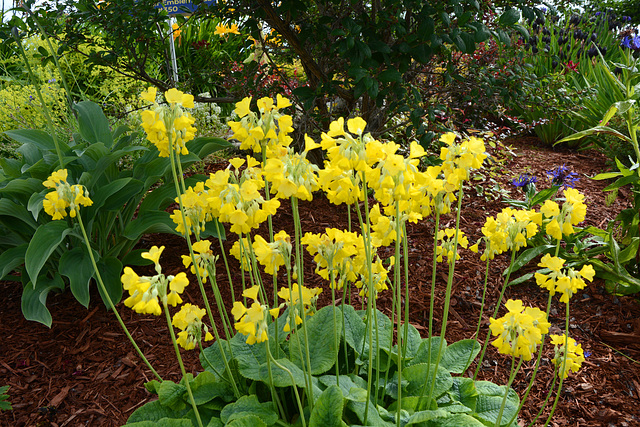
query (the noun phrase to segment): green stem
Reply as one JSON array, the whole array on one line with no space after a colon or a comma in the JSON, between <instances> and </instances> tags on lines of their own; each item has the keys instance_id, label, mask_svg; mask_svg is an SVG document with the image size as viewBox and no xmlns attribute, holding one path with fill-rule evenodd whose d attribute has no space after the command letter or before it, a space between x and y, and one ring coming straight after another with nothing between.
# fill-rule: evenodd
<instances>
[{"instance_id":1,"label":"green stem","mask_svg":"<svg viewBox=\"0 0 640 427\"><path fill-rule=\"evenodd\" d=\"M508 382L506 386L505 394L502 401L496 422L495 426L500 427L503 414L504 410L512 383L523 362L523 358L521 357L517 365L514 370L515 361L515 357L512 357L511 372Z\"/></svg>"},{"instance_id":2,"label":"green stem","mask_svg":"<svg viewBox=\"0 0 640 427\"><path fill-rule=\"evenodd\" d=\"M117 310L111 298L101 277L86 231L81 215L78 212L76 216L77 217L90 258L93 267L95 272L98 284L107 302L109 307L114 313L119 323L125 334L134 347L136 351L143 361L158 380L162 381L162 378L152 366L141 350L128 330Z\"/></svg>"},{"instance_id":3,"label":"green stem","mask_svg":"<svg viewBox=\"0 0 640 427\"><path fill-rule=\"evenodd\" d=\"M296 400L298 407L300 419L301 419L302 427L306 427L306 420L304 415L304 411L298 391L294 376L292 375L291 371L279 363L274 359L272 355L267 341L265 344L267 352L268 360L271 360L276 366L289 374L291 380L293 385L293 389ZM273 384L271 376L270 378L271 384ZM271 375L271 372L268 373Z\"/></svg>"},{"instance_id":4,"label":"green stem","mask_svg":"<svg viewBox=\"0 0 640 427\"><path fill-rule=\"evenodd\" d=\"M166 294L162 298L163 307L171 338L176 355L182 375L192 407L198 423L199 427L204 427L196 404L193 395L190 385L189 377L187 379L187 375L177 342L174 329L173 328L169 311L166 298Z\"/></svg>"},{"instance_id":5,"label":"green stem","mask_svg":"<svg viewBox=\"0 0 640 427\"><path fill-rule=\"evenodd\" d=\"M485 276L482 296L480 309L479 318L477 325L476 331L474 336L478 339L480 331L482 320L482 316L483 314L486 295L488 280L489 273L489 269L490 261L488 256L486 262ZM472 358L473 353L470 353L468 361L466 366L469 366L471 364Z\"/></svg>"},{"instance_id":6,"label":"green stem","mask_svg":"<svg viewBox=\"0 0 640 427\"><path fill-rule=\"evenodd\" d=\"M564 377L566 372L566 366L568 355L569 326L570 311L569 306L569 301L566 302L565 327L565 350L564 352L559 375L560 375L560 379L556 396L549 415L543 427L547 427L549 424L553 415L560 397L562 389Z\"/></svg>"}]
</instances>

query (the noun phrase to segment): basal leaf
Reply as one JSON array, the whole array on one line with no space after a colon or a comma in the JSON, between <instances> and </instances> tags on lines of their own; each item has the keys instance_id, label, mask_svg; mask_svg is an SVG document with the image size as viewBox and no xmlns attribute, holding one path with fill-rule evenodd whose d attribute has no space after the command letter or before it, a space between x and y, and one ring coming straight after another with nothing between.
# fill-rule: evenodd
<instances>
[{"instance_id":1,"label":"basal leaf","mask_svg":"<svg viewBox=\"0 0 640 427\"><path fill-rule=\"evenodd\" d=\"M68 226L66 221L62 220L48 222L40 226L35 232L30 242L25 255L25 266L33 287L35 288L42 268L54 251L64 239L72 230Z\"/></svg>"},{"instance_id":2,"label":"basal leaf","mask_svg":"<svg viewBox=\"0 0 640 427\"><path fill-rule=\"evenodd\" d=\"M57 275L52 279L43 276L35 287L30 281L23 288L21 303L22 312L26 320L37 321L51 328L52 318L50 313L46 306L46 301L49 293L53 290L64 290L64 283L61 276Z\"/></svg>"},{"instance_id":3,"label":"basal leaf","mask_svg":"<svg viewBox=\"0 0 640 427\"><path fill-rule=\"evenodd\" d=\"M324 390L324 391L314 405L309 422L309 427L341 427L344 402L342 391L338 386L333 385Z\"/></svg>"}]
</instances>

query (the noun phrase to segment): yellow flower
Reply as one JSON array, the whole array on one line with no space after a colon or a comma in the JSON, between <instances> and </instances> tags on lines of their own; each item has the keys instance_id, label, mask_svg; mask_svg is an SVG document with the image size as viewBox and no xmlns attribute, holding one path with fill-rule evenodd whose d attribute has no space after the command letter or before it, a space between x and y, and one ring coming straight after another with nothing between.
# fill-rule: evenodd
<instances>
[{"instance_id":1,"label":"yellow flower","mask_svg":"<svg viewBox=\"0 0 640 427\"><path fill-rule=\"evenodd\" d=\"M542 258L538 266L543 268L550 269L549 273L535 272L536 283L541 287L548 290L552 296L557 292L562 294L560 301L568 304L570 298L579 290L584 288L586 284L584 280L592 281L596 272L590 264L584 264L580 271L576 271L573 267L569 267L563 270L562 268L565 260L558 257L553 257L546 253Z\"/></svg>"},{"instance_id":2,"label":"yellow flower","mask_svg":"<svg viewBox=\"0 0 640 427\"><path fill-rule=\"evenodd\" d=\"M200 342L202 338L202 330L204 326L205 335L204 338L206 342L214 339L209 331L207 326L202 323L202 317L206 314L206 310L186 302L181 308L173 317L172 322L173 326L181 330L178 334L176 342L186 350L191 350L195 348L196 344Z\"/></svg>"},{"instance_id":3,"label":"yellow flower","mask_svg":"<svg viewBox=\"0 0 640 427\"><path fill-rule=\"evenodd\" d=\"M280 305L280 308L289 307L289 317L282 331L289 332L291 329L291 319L293 319L296 326L302 323L302 319L300 316L300 308L301 302L300 297L300 293L302 293L302 305L304 309L304 315L312 315L315 310L315 304L318 297L322 290L321 288L309 288L302 286L301 288L297 283L293 283L291 289L282 287L278 293L278 296L286 302Z\"/></svg>"},{"instance_id":4,"label":"yellow flower","mask_svg":"<svg viewBox=\"0 0 640 427\"><path fill-rule=\"evenodd\" d=\"M255 300L249 308L245 307L242 302L236 301L232 309L232 314L237 322L234 325L237 331L246 336L248 336L246 342L251 345L255 343L259 343L268 340L268 336L267 331L268 327L267 320L267 312L274 316L275 311L268 310L266 306L262 305L258 302L258 296L259 286L253 286L243 292L243 296Z\"/></svg>"},{"instance_id":5,"label":"yellow flower","mask_svg":"<svg viewBox=\"0 0 640 427\"><path fill-rule=\"evenodd\" d=\"M124 304L139 313L159 315L163 312L160 306L159 299L164 303L174 306L183 302L179 295L184 292L184 288L188 285L188 279L184 272L179 273L175 276L166 276L162 274L159 259L164 247L153 246L148 252L144 252L141 256L154 262L156 266L156 270L157 274L153 276L139 276L129 267L124 267L124 273L121 277L124 290L128 291L129 297L125 299ZM166 293L170 290L169 294Z\"/></svg>"},{"instance_id":6,"label":"yellow flower","mask_svg":"<svg viewBox=\"0 0 640 427\"><path fill-rule=\"evenodd\" d=\"M192 274L196 275L196 266L203 283L206 283L210 269L215 276L215 263L218 257L213 255L212 251L210 248L211 242L208 240L202 240L193 243L192 248L194 253L195 265L192 265L192 257L189 255L182 255L183 265L187 268L191 267L190 270Z\"/></svg>"},{"instance_id":7,"label":"yellow flower","mask_svg":"<svg viewBox=\"0 0 640 427\"><path fill-rule=\"evenodd\" d=\"M585 360L582 347L574 339L563 334L564 335L550 335L551 343L555 345L555 356L551 361L559 368L558 375L562 378L567 378L570 371L571 372L577 372Z\"/></svg>"},{"instance_id":8,"label":"yellow flower","mask_svg":"<svg viewBox=\"0 0 640 427\"><path fill-rule=\"evenodd\" d=\"M521 300L513 300L509 299L505 305L508 311L506 315L498 319L490 318L490 327L492 334L498 338L491 343L497 348L500 353L512 355L515 357L521 357L526 361L531 360L533 354L536 350L538 345L542 343L542 336L548 332L550 324L547 320L545 313L537 308L525 308Z\"/></svg>"},{"instance_id":9,"label":"yellow flower","mask_svg":"<svg viewBox=\"0 0 640 427\"><path fill-rule=\"evenodd\" d=\"M437 237L441 244L436 247L436 262L442 262L444 257L446 257L449 263L453 262L455 256L455 260L461 259L456 246L454 247L456 232L456 228L449 228L442 230L438 230ZM458 245L466 249L468 246L468 240L463 231L459 230L457 241Z\"/></svg>"},{"instance_id":10,"label":"yellow flower","mask_svg":"<svg viewBox=\"0 0 640 427\"><path fill-rule=\"evenodd\" d=\"M63 219L67 214L67 208L69 208L69 217L75 218L79 210L80 206L91 206L93 203L89 197L88 192L83 185L70 185L67 181L68 173L66 169L60 169L52 173L43 183L44 187L56 190L46 194L43 203L43 207L46 213L52 216L53 220Z\"/></svg>"},{"instance_id":11,"label":"yellow flower","mask_svg":"<svg viewBox=\"0 0 640 427\"><path fill-rule=\"evenodd\" d=\"M144 100L150 103L155 103L156 101L157 93L157 89L154 87L148 87L146 92L143 92L140 97Z\"/></svg>"}]
</instances>

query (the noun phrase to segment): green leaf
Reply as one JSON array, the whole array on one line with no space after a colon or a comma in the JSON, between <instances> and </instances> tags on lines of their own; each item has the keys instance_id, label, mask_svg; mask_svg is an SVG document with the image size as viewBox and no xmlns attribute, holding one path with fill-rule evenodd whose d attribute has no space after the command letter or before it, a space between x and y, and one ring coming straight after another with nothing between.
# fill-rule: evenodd
<instances>
[{"instance_id":1,"label":"green leaf","mask_svg":"<svg viewBox=\"0 0 640 427\"><path fill-rule=\"evenodd\" d=\"M475 411L478 394L475 383L471 378L459 377L453 377L453 384L451 388L447 393L450 398L455 402L458 402L467 407Z\"/></svg>"},{"instance_id":2,"label":"green leaf","mask_svg":"<svg viewBox=\"0 0 640 427\"><path fill-rule=\"evenodd\" d=\"M32 216L24 206L13 201L7 198L0 198L0 216L7 216L18 220L28 227L28 229L36 229L37 225ZM17 228L21 228L23 226L18 224L13 221L14 226Z\"/></svg>"},{"instance_id":3,"label":"green leaf","mask_svg":"<svg viewBox=\"0 0 640 427\"><path fill-rule=\"evenodd\" d=\"M193 423L188 419L162 418L156 421L143 421L131 423L129 422L125 425L135 427L193 427Z\"/></svg>"},{"instance_id":4,"label":"green leaf","mask_svg":"<svg viewBox=\"0 0 640 427\"><path fill-rule=\"evenodd\" d=\"M204 371L197 375L197 376L190 384L196 405L202 405L216 398L220 398L229 403L234 397L233 391L227 382L221 381L218 380L216 375L208 371Z\"/></svg>"},{"instance_id":5,"label":"green leaf","mask_svg":"<svg viewBox=\"0 0 640 427\"><path fill-rule=\"evenodd\" d=\"M230 427L265 427L268 425L264 421L257 416L253 415L246 415L239 418L234 419L225 426Z\"/></svg>"},{"instance_id":6,"label":"green leaf","mask_svg":"<svg viewBox=\"0 0 640 427\"><path fill-rule=\"evenodd\" d=\"M79 129L80 133L85 140L92 144L100 142L109 147L113 146L113 141L108 120L99 105L90 101L82 101L72 106L77 113Z\"/></svg>"},{"instance_id":7,"label":"green leaf","mask_svg":"<svg viewBox=\"0 0 640 427\"><path fill-rule=\"evenodd\" d=\"M65 286L61 277L57 274L54 279L42 277L35 287L30 281L24 286L21 301L21 307L24 317L28 320L40 322L50 328L52 323L52 318L50 313L46 306L47 297L50 291L55 290L63 291Z\"/></svg>"},{"instance_id":8,"label":"green leaf","mask_svg":"<svg viewBox=\"0 0 640 427\"><path fill-rule=\"evenodd\" d=\"M460 374L466 371L470 364L475 358L479 352L481 347L477 341L472 339L466 339L455 342L447 347L441 359L440 365L452 373Z\"/></svg>"},{"instance_id":9,"label":"green leaf","mask_svg":"<svg viewBox=\"0 0 640 427\"><path fill-rule=\"evenodd\" d=\"M476 386L478 397L476 407L476 415L482 421L492 425L496 424L501 405L506 392L506 387L497 385L487 381L477 381ZM520 401L518 395L513 389L509 388L509 391L501 420L500 425L506 425L510 419L516 415Z\"/></svg>"},{"instance_id":10,"label":"green leaf","mask_svg":"<svg viewBox=\"0 0 640 427\"><path fill-rule=\"evenodd\" d=\"M24 244L17 246L4 250L0 255L0 280L20 266L24 263L25 256L28 245L28 243L24 243Z\"/></svg>"},{"instance_id":11,"label":"green leaf","mask_svg":"<svg viewBox=\"0 0 640 427\"><path fill-rule=\"evenodd\" d=\"M36 287L39 275L44 265L51 255L64 239L73 229L67 227L66 221L62 220L57 221L52 221L38 227L30 242L25 255L25 266L33 287Z\"/></svg>"},{"instance_id":12,"label":"green leaf","mask_svg":"<svg viewBox=\"0 0 640 427\"><path fill-rule=\"evenodd\" d=\"M378 411L384 408L377 407L369 401L368 403L369 407L367 419L368 424L366 425L379 426L377 427L387 426L391 427L397 425L394 423L388 422L382 419ZM361 422L364 423L365 419L364 415L366 410L367 402L348 401L347 406L351 411L353 411Z\"/></svg>"},{"instance_id":13,"label":"green leaf","mask_svg":"<svg viewBox=\"0 0 640 427\"><path fill-rule=\"evenodd\" d=\"M98 271L99 271L110 298L114 305L121 301L123 289L121 281L122 264L116 257L104 257L97 261ZM98 286L98 290L107 309L109 309L108 301L102 290L101 286Z\"/></svg>"},{"instance_id":14,"label":"green leaf","mask_svg":"<svg viewBox=\"0 0 640 427\"><path fill-rule=\"evenodd\" d=\"M321 309L312 316L306 319L306 328L308 335L309 355L311 363L311 373L314 375L319 375L328 371L334 364L336 360L339 348L336 348L336 333L338 344L342 333L342 318L340 310L332 306L326 306ZM291 337L289 341L290 349L290 358L292 362L302 369L306 366L305 333L304 328L299 328L296 334Z\"/></svg>"},{"instance_id":15,"label":"green leaf","mask_svg":"<svg viewBox=\"0 0 640 427\"><path fill-rule=\"evenodd\" d=\"M554 145L561 144L559 143L580 139L587 136L597 134L606 134L618 137L619 138L630 143L631 143L631 139L627 136L614 129L604 126L599 126L583 131L575 133L564 138L554 143Z\"/></svg>"},{"instance_id":16,"label":"green leaf","mask_svg":"<svg viewBox=\"0 0 640 427\"><path fill-rule=\"evenodd\" d=\"M157 390L159 399L162 405L169 407L174 410L181 410L187 407L186 406L185 397L187 393L187 389L185 385L181 384L177 384L171 381L165 380L160 385Z\"/></svg>"},{"instance_id":17,"label":"green leaf","mask_svg":"<svg viewBox=\"0 0 640 427\"><path fill-rule=\"evenodd\" d=\"M325 426L330 427L341 427L344 402L342 391L338 386L333 385L324 390L324 391L315 403L309 421L309 427L321 427Z\"/></svg>"},{"instance_id":18,"label":"green leaf","mask_svg":"<svg viewBox=\"0 0 640 427\"><path fill-rule=\"evenodd\" d=\"M398 70L394 69L388 69L378 74L378 78L381 82L390 83L392 82L401 83L402 79L402 75Z\"/></svg>"},{"instance_id":19,"label":"green leaf","mask_svg":"<svg viewBox=\"0 0 640 427\"><path fill-rule=\"evenodd\" d=\"M439 427L486 427L484 424L471 416L466 414L461 414L456 414L450 414L452 415L443 419L440 419L433 425Z\"/></svg>"},{"instance_id":20,"label":"green leaf","mask_svg":"<svg viewBox=\"0 0 640 427\"><path fill-rule=\"evenodd\" d=\"M511 8L509 8L501 15L499 19L499 23L504 26L510 26L518 22L520 18L520 13L517 9Z\"/></svg>"},{"instance_id":21,"label":"green leaf","mask_svg":"<svg viewBox=\"0 0 640 427\"><path fill-rule=\"evenodd\" d=\"M528 264L532 260L544 253L548 253L552 251L555 247L555 245L540 245L526 250L521 253L516 259L513 264L508 267L503 273L504 277L505 276L519 270L521 268Z\"/></svg>"},{"instance_id":22,"label":"green leaf","mask_svg":"<svg viewBox=\"0 0 640 427\"><path fill-rule=\"evenodd\" d=\"M186 145L187 149L192 153L196 154L200 159L204 159L207 156L215 152L229 148L233 146L231 143L224 139L216 137L199 137L189 141Z\"/></svg>"},{"instance_id":23,"label":"green leaf","mask_svg":"<svg viewBox=\"0 0 640 427\"><path fill-rule=\"evenodd\" d=\"M601 121L601 126L606 126L610 119L615 115L618 110L616 104L613 104L605 114Z\"/></svg>"},{"instance_id":24,"label":"green leaf","mask_svg":"<svg viewBox=\"0 0 640 427\"><path fill-rule=\"evenodd\" d=\"M444 419L452 416L448 411L441 409L437 409L435 410L425 410L416 412L412 414L408 421L406 425L412 425L426 423L433 421ZM428 425L433 425L433 423L429 423ZM438 422L434 425L440 425Z\"/></svg>"},{"instance_id":25,"label":"green leaf","mask_svg":"<svg viewBox=\"0 0 640 427\"><path fill-rule=\"evenodd\" d=\"M260 373L260 367L267 359L265 345L250 345L245 342L247 337L239 333L237 333L231 340L231 347L234 357L238 363L238 369L242 376L248 379L256 381L261 381L262 377ZM270 343L271 339L266 342Z\"/></svg>"},{"instance_id":26,"label":"green leaf","mask_svg":"<svg viewBox=\"0 0 640 427\"><path fill-rule=\"evenodd\" d=\"M181 427L184 426L192 427L190 420L168 420L171 418L180 418L189 411L186 408L180 411L176 411L168 407L161 404L159 400L155 400L144 405L133 412L127 421L127 425L134 425L139 422L150 421L154 422L153 426L158 427L166 425L165 423L176 421L185 422L185 421L189 424L176 424ZM139 424L145 426L147 424Z\"/></svg>"},{"instance_id":27,"label":"green leaf","mask_svg":"<svg viewBox=\"0 0 640 427\"><path fill-rule=\"evenodd\" d=\"M416 354L412 360L408 362L409 366L421 363L427 363L436 364L441 338L437 336L432 337L423 339L420 345ZM447 344L445 340L442 347L446 348Z\"/></svg>"},{"instance_id":28,"label":"green leaf","mask_svg":"<svg viewBox=\"0 0 640 427\"><path fill-rule=\"evenodd\" d=\"M205 370L214 374L219 381L223 377L225 370L224 357L230 362L231 349L230 351L229 343L225 340L216 340L215 342L205 349L200 355L200 361L201 365Z\"/></svg>"},{"instance_id":29,"label":"green leaf","mask_svg":"<svg viewBox=\"0 0 640 427\"><path fill-rule=\"evenodd\" d=\"M55 151L55 144L53 138L45 131L33 129L22 129L18 130L10 130L3 133L21 144L32 144L44 151Z\"/></svg>"},{"instance_id":30,"label":"green leaf","mask_svg":"<svg viewBox=\"0 0 640 427\"><path fill-rule=\"evenodd\" d=\"M355 375L339 375L339 385L341 392L345 399L361 402L365 402L367 397L366 382L361 378ZM319 378L319 381L324 385L328 387L333 386L337 386L338 382L335 375L324 375Z\"/></svg>"},{"instance_id":31,"label":"green leaf","mask_svg":"<svg viewBox=\"0 0 640 427\"><path fill-rule=\"evenodd\" d=\"M532 197L530 202L532 207L542 203L556 195L560 187L555 185L553 185L550 187L542 190L537 193Z\"/></svg>"},{"instance_id":32,"label":"green leaf","mask_svg":"<svg viewBox=\"0 0 640 427\"><path fill-rule=\"evenodd\" d=\"M59 271L61 275L66 276L69 280L70 288L76 300L84 306L88 308L90 297L89 287L94 271L90 258L83 247L77 247L64 253L60 259L59 264Z\"/></svg>"},{"instance_id":33,"label":"green leaf","mask_svg":"<svg viewBox=\"0 0 640 427\"><path fill-rule=\"evenodd\" d=\"M220 414L221 421L226 424L234 420L247 416L256 416L267 425L275 424L278 420L278 415L275 411L273 402L260 403L256 395L241 396L237 401L229 404L224 407Z\"/></svg>"},{"instance_id":34,"label":"green leaf","mask_svg":"<svg viewBox=\"0 0 640 427\"><path fill-rule=\"evenodd\" d=\"M162 233L182 235L175 230L176 225L170 217L170 213L163 211L148 211L143 213L125 227L123 234L124 237L130 240L138 240L142 235L152 233Z\"/></svg>"},{"instance_id":35,"label":"green leaf","mask_svg":"<svg viewBox=\"0 0 640 427\"><path fill-rule=\"evenodd\" d=\"M261 381L268 385L271 385L271 378L273 381L273 385L277 387L289 387L295 385L299 387L305 387L305 373L289 359L277 359L280 366L272 363L271 370L271 377L269 373L269 367L267 363L264 363L260 365L259 373Z\"/></svg>"},{"instance_id":36,"label":"green leaf","mask_svg":"<svg viewBox=\"0 0 640 427\"><path fill-rule=\"evenodd\" d=\"M355 310L353 306L349 305L346 305L342 307L343 313L343 319L345 331L344 332L346 341L349 346L358 357L362 350L365 337L366 327L362 318Z\"/></svg>"}]
</instances>

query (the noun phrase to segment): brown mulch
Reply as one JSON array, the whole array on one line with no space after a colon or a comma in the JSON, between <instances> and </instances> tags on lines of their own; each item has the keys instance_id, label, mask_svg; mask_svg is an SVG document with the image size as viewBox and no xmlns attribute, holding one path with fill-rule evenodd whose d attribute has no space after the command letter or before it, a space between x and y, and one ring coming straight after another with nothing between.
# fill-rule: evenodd
<instances>
[{"instance_id":1,"label":"brown mulch","mask_svg":"<svg viewBox=\"0 0 640 427\"><path fill-rule=\"evenodd\" d=\"M13 411L0 412L0 426L118 426L124 424L134 410L154 398L143 386L153 377L136 355L114 318L99 301L98 293L94 292L88 310L76 302L70 292L49 296L47 304L53 316L52 329L23 319L20 307L21 287L14 282L0 282L0 337L0 385L8 385ZM567 380L551 425L560 426L638 426L640 422L640 310L636 297L615 297L604 292L602 281L596 280L572 299L570 332L588 354L582 369ZM586 224L603 228L622 209L628 206L628 195L623 190L611 207L605 204L604 182L588 179L606 168L605 158L598 153L555 150L541 145L536 139L519 137L492 150L496 164L485 173L484 188L494 187L480 196L471 188L465 196L461 226L472 242L478 238L486 216L494 214L505 206L497 196L500 189L519 197L508 181L525 171L537 176L539 189L550 183L544 172L563 164L581 175L576 187L587 196L588 210ZM478 319L485 265L476 255L466 251L457 266L446 339L450 342L473 337ZM428 323L433 229L432 220L409 226L411 281L410 311L412 324L425 334ZM139 315L119 304L118 309L137 342L163 378L178 381L180 377L178 366L163 318ZM332 205L324 197L300 205L304 231L321 232L327 227L346 227L346 209ZM173 274L183 269L179 255L187 253L185 241L173 235L148 235L141 242L141 246L166 245L161 261L165 273ZM532 420L545 399L551 380L551 350L547 349L534 387L519 417L527 423ZM489 317L495 306L501 283L500 274L509 261L502 255L492 265L487 302L480 339L484 338ZM509 361L490 348L479 377L501 384L506 383ZM548 295L531 283L507 288L506 298L521 298L527 303L544 309ZM293 235L291 215L284 202L274 221L275 230L284 229ZM564 306L556 302L551 312L552 334L564 327ZM437 330L441 316L445 276L439 274L434 317ZM525 364L513 386L522 396L533 367ZM188 372L201 371L196 352L182 352ZM314 275L312 259L306 256L307 284L322 286L321 280ZM224 267L219 264L218 281L226 301L230 300ZM185 301L202 305L197 286L187 290ZM382 311L389 311L390 297L382 295L378 303ZM232 263L234 286L240 287L237 263ZM319 304L329 302L329 292L324 292ZM443 225L453 224L453 218L443 218ZM352 296L355 306L361 302L356 293ZM224 244L229 250L231 239Z\"/></svg>"}]
</instances>

